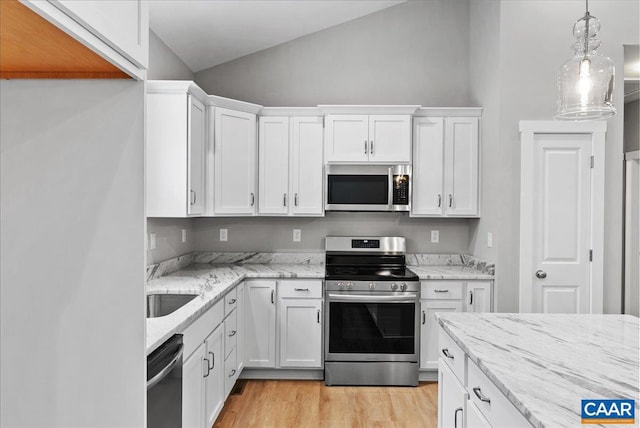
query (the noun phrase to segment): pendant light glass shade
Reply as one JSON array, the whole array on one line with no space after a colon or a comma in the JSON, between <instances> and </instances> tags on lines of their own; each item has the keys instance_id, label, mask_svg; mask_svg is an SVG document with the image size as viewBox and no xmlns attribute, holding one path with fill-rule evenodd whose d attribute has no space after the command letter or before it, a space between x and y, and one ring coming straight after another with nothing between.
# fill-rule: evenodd
<instances>
[{"instance_id":1,"label":"pendant light glass shade","mask_svg":"<svg viewBox=\"0 0 640 428\"><path fill-rule=\"evenodd\" d=\"M587 10L586 14L574 24L573 34L576 41L573 46L575 55L562 66L558 73L558 101L556 118L566 120L593 120L609 118L617 113L613 105L613 97L615 74L615 68L611 59L598 54L595 50L600 46L600 41L597 37L600 30L600 24L596 17L592 16Z\"/></svg>"}]
</instances>

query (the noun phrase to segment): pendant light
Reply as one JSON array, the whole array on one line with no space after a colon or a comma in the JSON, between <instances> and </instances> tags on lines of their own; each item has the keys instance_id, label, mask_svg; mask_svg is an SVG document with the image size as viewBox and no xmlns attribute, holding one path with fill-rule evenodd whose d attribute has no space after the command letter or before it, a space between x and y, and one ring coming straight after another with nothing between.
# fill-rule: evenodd
<instances>
[{"instance_id":1,"label":"pendant light","mask_svg":"<svg viewBox=\"0 0 640 428\"><path fill-rule=\"evenodd\" d=\"M597 53L596 49L600 46L600 41L597 37L600 30L600 24L597 18L589 13L588 6L588 0L586 0L586 14L573 25L573 35L576 40L573 46L575 55L562 66L558 73L558 101L556 119L580 121L605 119L617 114L612 101L614 88L615 68L611 59Z\"/></svg>"}]
</instances>

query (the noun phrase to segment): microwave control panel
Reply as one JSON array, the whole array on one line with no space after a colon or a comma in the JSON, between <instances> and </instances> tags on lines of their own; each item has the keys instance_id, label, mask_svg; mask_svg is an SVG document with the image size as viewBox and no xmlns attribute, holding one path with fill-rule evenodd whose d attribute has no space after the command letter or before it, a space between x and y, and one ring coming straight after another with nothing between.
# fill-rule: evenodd
<instances>
[{"instance_id":1,"label":"microwave control panel","mask_svg":"<svg viewBox=\"0 0 640 428\"><path fill-rule=\"evenodd\" d=\"M393 205L409 205L409 177L406 175L393 175Z\"/></svg>"}]
</instances>

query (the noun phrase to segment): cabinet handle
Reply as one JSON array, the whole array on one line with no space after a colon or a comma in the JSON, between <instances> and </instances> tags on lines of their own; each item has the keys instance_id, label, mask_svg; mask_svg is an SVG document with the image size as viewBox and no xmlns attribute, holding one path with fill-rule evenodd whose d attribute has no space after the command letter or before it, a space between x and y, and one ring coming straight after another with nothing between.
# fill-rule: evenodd
<instances>
[{"instance_id":1,"label":"cabinet handle","mask_svg":"<svg viewBox=\"0 0 640 428\"><path fill-rule=\"evenodd\" d=\"M424 325L426 322L426 315L425 311L422 311L422 324Z\"/></svg>"},{"instance_id":2,"label":"cabinet handle","mask_svg":"<svg viewBox=\"0 0 640 428\"><path fill-rule=\"evenodd\" d=\"M319 325L320 321L320 309L318 309L317 312L317 322Z\"/></svg>"},{"instance_id":3,"label":"cabinet handle","mask_svg":"<svg viewBox=\"0 0 640 428\"><path fill-rule=\"evenodd\" d=\"M452 207L453 198L451 193L450 195L449 193L449 205L447 206Z\"/></svg>"},{"instance_id":4,"label":"cabinet handle","mask_svg":"<svg viewBox=\"0 0 640 428\"><path fill-rule=\"evenodd\" d=\"M236 371L236 369L232 369L231 374L227 377L233 377L235 375Z\"/></svg>"},{"instance_id":5,"label":"cabinet handle","mask_svg":"<svg viewBox=\"0 0 640 428\"><path fill-rule=\"evenodd\" d=\"M250 193L251 201L250 206L254 206L255 202L255 197L254 193Z\"/></svg>"},{"instance_id":6,"label":"cabinet handle","mask_svg":"<svg viewBox=\"0 0 640 428\"><path fill-rule=\"evenodd\" d=\"M234 330L227 336L232 337L234 336L238 333L236 332L238 331Z\"/></svg>"},{"instance_id":7,"label":"cabinet handle","mask_svg":"<svg viewBox=\"0 0 640 428\"><path fill-rule=\"evenodd\" d=\"M274 298L275 290L272 290L271 293L271 303L274 304L275 302L274 303Z\"/></svg>"},{"instance_id":8,"label":"cabinet handle","mask_svg":"<svg viewBox=\"0 0 640 428\"><path fill-rule=\"evenodd\" d=\"M209 371L210 370L214 368L215 368L215 356L210 350L208 353L211 357L211 367L209 367Z\"/></svg>"},{"instance_id":9,"label":"cabinet handle","mask_svg":"<svg viewBox=\"0 0 640 428\"><path fill-rule=\"evenodd\" d=\"M463 408L461 407L459 408L457 408L454 412L454 428L456 428L458 427L457 422L457 416L458 412L463 412Z\"/></svg>"},{"instance_id":10,"label":"cabinet handle","mask_svg":"<svg viewBox=\"0 0 640 428\"><path fill-rule=\"evenodd\" d=\"M434 292L437 293L445 293L449 292L449 289L434 289Z\"/></svg>"},{"instance_id":11,"label":"cabinet handle","mask_svg":"<svg viewBox=\"0 0 640 428\"><path fill-rule=\"evenodd\" d=\"M205 375L203 377L205 378L209 376L210 371L209 364L209 360L207 358L203 358L203 363L207 362L206 363L206 367L207 371Z\"/></svg>"},{"instance_id":12,"label":"cabinet handle","mask_svg":"<svg viewBox=\"0 0 640 428\"><path fill-rule=\"evenodd\" d=\"M470 299L469 300L469 305L472 305L473 303L473 292L471 289L469 292Z\"/></svg>"},{"instance_id":13,"label":"cabinet handle","mask_svg":"<svg viewBox=\"0 0 640 428\"><path fill-rule=\"evenodd\" d=\"M294 291L300 291L309 292L309 288L294 288Z\"/></svg>"},{"instance_id":14,"label":"cabinet handle","mask_svg":"<svg viewBox=\"0 0 640 428\"><path fill-rule=\"evenodd\" d=\"M298 193L295 193L294 196L294 205L297 206L298 206Z\"/></svg>"},{"instance_id":15,"label":"cabinet handle","mask_svg":"<svg viewBox=\"0 0 640 428\"><path fill-rule=\"evenodd\" d=\"M491 403L491 400L483 394L482 395L481 388L479 387L475 387L472 389L474 393L480 401L488 403Z\"/></svg>"},{"instance_id":16,"label":"cabinet handle","mask_svg":"<svg viewBox=\"0 0 640 428\"><path fill-rule=\"evenodd\" d=\"M237 300L236 299L232 299L227 303L230 305L235 304Z\"/></svg>"},{"instance_id":17,"label":"cabinet handle","mask_svg":"<svg viewBox=\"0 0 640 428\"><path fill-rule=\"evenodd\" d=\"M441 206L442 200L441 194L438 194L438 208L442 207Z\"/></svg>"},{"instance_id":18,"label":"cabinet handle","mask_svg":"<svg viewBox=\"0 0 640 428\"><path fill-rule=\"evenodd\" d=\"M441 351L444 356L451 359L454 359L454 356L449 352L448 348L443 348Z\"/></svg>"},{"instance_id":19,"label":"cabinet handle","mask_svg":"<svg viewBox=\"0 0 640 428\"><path fill-rule=\"evenodd\" d=\"M374 155L374 142L372 139L370 142L370 154Z\"/></svg>"},{"instance_id":20,"label":"cabinet handle","mask_svg":"<svg viewBox=\"0 0 640 428\"><path fill-rule=\"evenodd\" d=\"M283 197L283 206L286 207L287 205L287 194L285 193Z\"/></svg>"},{"instance_id":21,"label":"cabinet handle","mask_svg":"<svg viewBox=\"0 0 640 428\"><path fill-rule=\"evenodd\" d=\"M367 154L368 154L368 143L366 139L364 142L364 153Z\"/></svg>"}]
</instances>

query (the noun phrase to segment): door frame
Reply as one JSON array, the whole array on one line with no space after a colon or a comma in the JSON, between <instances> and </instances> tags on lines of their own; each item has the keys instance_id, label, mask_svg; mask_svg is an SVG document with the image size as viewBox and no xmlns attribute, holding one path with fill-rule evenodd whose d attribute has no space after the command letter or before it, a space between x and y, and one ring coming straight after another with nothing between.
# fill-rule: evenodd
<instances>
[{"instance_id":1,"label":"door frame","mask_svg":"<svg viewBox=\"0 0 640 428\"><path fill-rule=\"evenodd\" d=\"M622 304L622 313L630 313L631 306L627 300L627 287L633 274L632 270L638 270L634 273L640 276L640 267L635 255L632 254L632 247L631 243L640 238L638 235L640 229L640 225L636 224L635 229L631 223L633 216L634 204L632 199L633 195L633 179L640 176L640 150L625 153L625 218L624 222L625 226L624 233L624 273ZM636 182L635 190L640 189L640 182Z\"/></svg>"},{"instance_id":2,"label":"door frame","mask_svg":"<svg viewBox=\"0 0 640 428\"><path fill-rule=\"evenodd\" d=\"M594 161L591 176L591 235L590 239L593 258L590 267L590 282L589 314L603 314L604 246L604 211L605 205L604 196L605 174L605 137L607 126L607 121L580 122L541 121L520 121L519 129L521 134L521 188L520 211L520 258L519 281L519 312L533 312L533 306L533 230L534 224L532 215L522 215L533 212L534 178L534 146L535 134L590 134Z\"/></svg>"}]
</instances>

